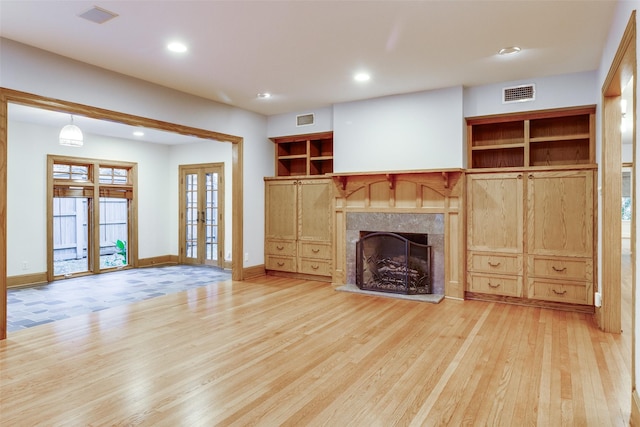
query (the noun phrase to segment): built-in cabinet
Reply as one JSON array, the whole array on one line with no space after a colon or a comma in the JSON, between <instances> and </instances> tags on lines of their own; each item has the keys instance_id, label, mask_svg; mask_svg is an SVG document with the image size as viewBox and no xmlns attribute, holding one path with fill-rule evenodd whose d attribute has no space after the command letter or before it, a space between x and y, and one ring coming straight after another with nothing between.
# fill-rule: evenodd
<instances>
[{"instance_id":1,"label":"built-in cabinet","mask_svg":"<svg viewBox=\"0 0 640 427\"><path fill-rule=\"evenodd\" d=\"M315 177L309 176L289 179L275 178L265 178L266 225L265 230L265 269L268 271L330 277L332 268L331 249L332 242L333 184L331 178Z\"/></svg>"},{"instance_id":2,"label":"built-in cabinet","mask_svg":"<svg viewBox=\"0 0 640 427\"><path fill-rule=\"evenodd\" d=\"M595 107L576 108L530 113L530 118L521 114L467 119L469 156L472 168L467 172L467 297L574 308L593 306L595 245L595 155L593 150Z\"/></svg>"},{"instance_id":3,"label":"built-in cabinet","mask_svg":"<svg viewBox=\"0 0 640 427\"><path fill-rule=\"evenodd\" d=\"M467 290L479 293L523 297L523 274L524 240L523 213L524 197L522 172L515 173L473 174L467 175L467 256L468 270Z\"/></svg>"},{"instance_id":4,"label":"built-in cabinet","mask_svg":"<svg viewBox=\"0 0 640 427\"><path fill-rule=\"evenodd\" d=\"M527 297L533 299L593 305L594 223L594 172L590 170L582 171L563 171L528 173L526 178L527 186L528 211L527 230Z\"/></svg>"}]
</instances>

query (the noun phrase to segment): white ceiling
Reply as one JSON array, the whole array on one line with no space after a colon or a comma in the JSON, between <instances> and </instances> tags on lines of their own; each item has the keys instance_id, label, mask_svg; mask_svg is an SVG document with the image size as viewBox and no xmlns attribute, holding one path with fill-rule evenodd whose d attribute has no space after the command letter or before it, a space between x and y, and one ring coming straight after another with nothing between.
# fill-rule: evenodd
<instances>
[{"instance_id":1,"label":"white ceiling","mask_svg":"<svg viewBox=\"0 0 640 427\"><path fill-rule=\"evenodd\" d=\"M557 1L532 0L328 1L285 0L281 1L186 1L119 0L65 1L0 0L0 36L120 73L265 115L304 111L337 103L452 86L472 86L597 69L616 4L615 0L579 0ZM77 16L96 5L120 15L104 24L96 24ZM166 51L165 45L174 38L189 45L189 51L181 55ZM514 45L522 47L522 53L509 57L496 55L500 48ZM369 71L372 80L365 83L353 82L352 75L359 71ZM261 92L273 93L272 99L258 99L256 95Z\"/></svg>"}]
</instances>

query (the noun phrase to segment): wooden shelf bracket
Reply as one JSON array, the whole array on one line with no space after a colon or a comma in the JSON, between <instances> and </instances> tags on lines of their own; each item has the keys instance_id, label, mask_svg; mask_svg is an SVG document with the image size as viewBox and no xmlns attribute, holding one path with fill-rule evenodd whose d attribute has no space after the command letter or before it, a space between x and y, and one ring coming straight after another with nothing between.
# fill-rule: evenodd
<instances>
[{"instance_id":1,"label":"wooden shelf bracket","mask_svg":"<svg viewBox=\"0 0 640 427\"><path fill-rule=\"evenodd\" d=\"M342 175L344 176L339 176L337 177L340 184L341 190L344 191L346 190L347 180L347 176L346 176Z\"/></svg>"},{"instance_id":2,"label":"wooden shelf bracket","mask_svg":"<svg viewBox=\"0 0 640 427\"><path fill-rule=\"evenodd\" d=\"M441 173L444 181L444 186L445 188L449 188L450 184L449 177L449 172L444 171Z\"/></svg>"},{"instance_id":3,"label":"wooden shelf bracket","mask_svg":"<svg viewBox=\"0 0 640 427\"><path fill-rule=\"evenodd\" d=\"M389 188L393 190L395 186L396 176L395 174L385 174L386 178L389 183Z\"/></svg>"}]
</instances>

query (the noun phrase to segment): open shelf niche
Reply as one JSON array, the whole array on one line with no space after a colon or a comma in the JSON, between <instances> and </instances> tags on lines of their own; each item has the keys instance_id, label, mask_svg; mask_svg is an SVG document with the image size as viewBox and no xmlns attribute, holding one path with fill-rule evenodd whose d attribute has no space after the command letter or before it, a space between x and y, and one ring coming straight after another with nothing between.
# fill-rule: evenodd
<instances>
[{"instance_id":1,"label":"open shelf niche","mask_svg":"<svg viewBox=\"0 0 640 427\"><path fill-rule=\"evenodd\" d=\"M276 144L275 167L277 176L310 176L330 174L333 172L333 132L320 133L272 138L272 141Z\"/></svg>"},{"instance_id":2,"label":"open shelf niche","mask_svg":"<svg viewBox=\"0 0 640 427\"><path fill-rule=\"evenodd\" d=\"M490 116L467 118L468 157L470 169L536 168L566 166L595 165L595 105L574 108L567 108Z\"/></svg>"}]
</instances>

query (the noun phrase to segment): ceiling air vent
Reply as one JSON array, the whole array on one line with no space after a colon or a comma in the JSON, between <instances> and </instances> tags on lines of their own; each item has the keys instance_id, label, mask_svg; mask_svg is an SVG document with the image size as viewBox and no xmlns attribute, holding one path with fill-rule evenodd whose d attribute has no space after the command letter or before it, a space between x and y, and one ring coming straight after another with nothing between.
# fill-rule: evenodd
<instances>
[{"instance_id":1,"label":"ceiling air vent","mask_svg":"<svg viewBox=\"0 0 640 427\"><path fill-rule=\"evenodd\" d=\"M109 11L100 7L94 6L94 7L77 16L98 24L102 24L118 16L118 14Z\"/></svg>"},{"instance_id":2,"label":"ceiling air vent","mask_svg":"<svg viewBox=\"0 0 640 427\"><path fill-rule=\"evenodd\" d=\"M535 100L535 84L529 84L527 85L523 85L503 88L503 104L521 102L531 101Z\"/></svg>"},{"instance_id":3,"label":"ceiling air vent","mask_svg":"<svg viewBox=\"0 0 640 427\"><path fill-rule=\"evenodd\" d=\"M301 115L296 116L297 126L301 126L312 125L314 124L314 116L315 115L312 113Z\"/></svg>"}]
</instances>

